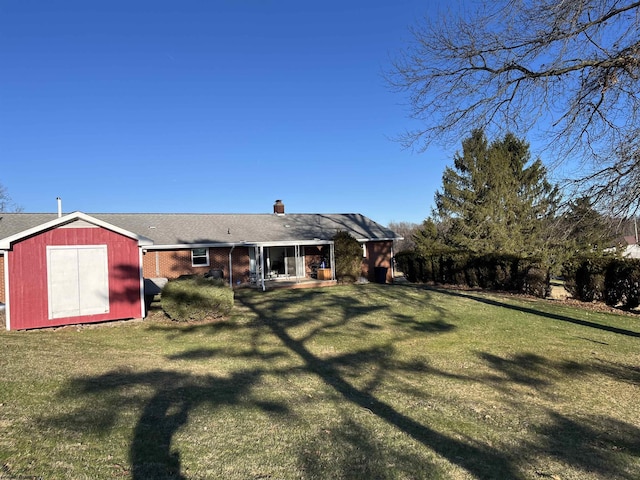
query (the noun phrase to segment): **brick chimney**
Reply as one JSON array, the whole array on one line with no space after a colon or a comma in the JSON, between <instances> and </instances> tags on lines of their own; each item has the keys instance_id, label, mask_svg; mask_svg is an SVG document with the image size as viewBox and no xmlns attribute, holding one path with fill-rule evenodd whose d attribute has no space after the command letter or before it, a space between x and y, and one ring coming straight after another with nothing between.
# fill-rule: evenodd
<instances>
[{"instance_id":1,"label":"brick chimney","mask_svg":"<svg viewBox=\"0 0 640 480\"><path fill-rule=\"evenodd\" d=\"M279 215L284 215L285 213L285 207L281 200L276 200L273 207L274 214Z\"/></svg>"}]
</instances>

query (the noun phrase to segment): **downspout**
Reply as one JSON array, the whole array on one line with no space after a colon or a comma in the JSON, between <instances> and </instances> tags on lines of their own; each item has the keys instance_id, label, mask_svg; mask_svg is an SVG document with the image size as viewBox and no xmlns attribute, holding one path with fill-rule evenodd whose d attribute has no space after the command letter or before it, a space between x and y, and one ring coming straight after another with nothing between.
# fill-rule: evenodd
<instances>
[{"instance_id":1,"label":"downspout","mask_svg":"<svg viewBox=\"0 0 640 480\"><path fill-rule=\"evenodd\" d=\"M264 264L264 246L260 244L259 249L259 255L260 259L259 263L260 269L260 280L263 293L266 289L265 285L264 270L265 265Z\"/></svg>"},{"instance_id":2,"label":"downspout","mask_svg":"<svg viewBox=\"0 0 640 480\"><path fill-rule=\"evenodd\" d=\"M140 289L141 311L141 318L145 318L147 313L146 304L145 291L144 287L143 266L143 249L139 246L139 273Z\"/></svg>"},{"instance_id":3,"label":"downspout","mask_svg":"<svg viewBox=\"0 0 640 480\"><path fill-rule=\"evenodd\" d=\"M232 245L231 249L229 253L229 284L232 289L233 287L233 278L232 259L232 254L235 248L235 245Z\"/></svg>"},{"instance_id":4,"label":"downspout","mask_svg":"<svg viewBox=\"0 0 640 480\"><path fill-rule=\"evenodd\" d=\"M395 279L395 271L394 267L395 263L394 258L394 251L393 242L391 246L391 252L390 265L392 284Z\"/></svg>"},{"instance_id":5,"label":"downspout","mask_svg":"<svg viewBox=\"0 0 640 480\"><path fill-rule=\"evenodd\" d=\"M335 257L334 244L332 241L330 244L330 254L331 274L331 278L332 280L336 280L335 271Z\"/></svg>"}]
</instances>

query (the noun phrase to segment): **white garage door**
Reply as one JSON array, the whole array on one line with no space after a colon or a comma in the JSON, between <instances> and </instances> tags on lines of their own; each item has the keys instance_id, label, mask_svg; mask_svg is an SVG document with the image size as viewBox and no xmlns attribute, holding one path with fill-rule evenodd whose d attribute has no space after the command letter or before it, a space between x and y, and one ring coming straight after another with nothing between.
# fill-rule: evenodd
<instances>
[{"instance_id":1,"label":"white garage door","mask_svg":"<svg viewBox=\"0 0 640 480\"><path fill-rule=\"evenodd\" d=\"M105 244L95 246L47 246L48 295L49 305L49 318L53 319L57 318L107 313L109 308L108 270L107 248Z\"/></svg>"}]
</instances>

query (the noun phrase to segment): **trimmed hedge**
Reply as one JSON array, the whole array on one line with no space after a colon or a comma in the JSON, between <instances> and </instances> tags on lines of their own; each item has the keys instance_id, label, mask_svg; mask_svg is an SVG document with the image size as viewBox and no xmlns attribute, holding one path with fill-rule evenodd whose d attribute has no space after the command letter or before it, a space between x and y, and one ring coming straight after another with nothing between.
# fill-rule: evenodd
<instances>
[{"instance_id":1,"label":"trimmed hedge","mask_svg":"<svg viewBox=\"0 0 640 480\"><path fill-rule=\"evenodd\" d=\"M161 305L163 310L172 320L180 322L200 321L210 318L218 318L226 316L231 312L234 304L233 290L222 280L217 280L194 276L169 281L162 291L161 298Z\"/></svg>"},{"instance_id":2,"label":"trimmed hedge","mask_svg":"<svg viewBox=\"0 0 640 480\"><path fill-rule=\"evenodd\" d=\"M403 251L396 254L396 263L399 269L411 282L431 282L443 284L450 284L496 290L516 291L541 297L545 297L549 291L549 269L537 259L525 259L510 255L493 254L478 256L474 256L466 252L458 252L425 256L420 256L416 251Z\"/></svg>"},{"instance_id":3,"label":"trimmed hedge","mask_svg":"<svg viewBox=\"0 0 640 480\"><path fill-rule=\"evenodd\" d=\"M581 257L565 263L563 271L565 278L565 286L572 296L582 301L597 301L604 300L608 305L617 306L628 309L635 308L640 305L640 259L625 259L614 257Z\"/></svg>"},{"instance_id":4,"label":"trimmed hedge","mask_svg":"<svg viewBox=\"0 0 640 480\"><path fill-rule=\"evenodd\" d=\"M584 256L571 259L564 263L562 274L565 280L565 287L570 294L575 298L585 302L600 301L604 299L605 295L605 273L607 266L611 259L603 257L593 257Z\"/></svg>"},{"instance_id":5,"label":"trimmed hedge","mask_svg":"<svg viewBox=\"0 0 640 480\"><path fill-rule=\"evenodd\" d=\"M404 251L398 253L395 258L398 269L412 282L430 282L444 284L462 285L492 290L514 291L543 298L549 295L550 288L550 279L549 268L538 259L520 258L516 256L495 254L475 256L462 252L423 256L414 251ZM604 301L608 304L628 309L640 307L640 260L614 257L581 256L572 259L564 263L562 271L567 291L576 299L587 302Z\"/></svg>"},{"instance_id":6,"label":"trimmed hedge","mask_svg":"<svg viewBox=\"0 0 640 480\"><path fill-rule=\"evenodd\" d=\"M640 260L634 259L614 259L608 266L605 276L605 300L607 304L616 306L619 305L626 309L637 308L640 304Z\"/></svg>"}]
</instances>

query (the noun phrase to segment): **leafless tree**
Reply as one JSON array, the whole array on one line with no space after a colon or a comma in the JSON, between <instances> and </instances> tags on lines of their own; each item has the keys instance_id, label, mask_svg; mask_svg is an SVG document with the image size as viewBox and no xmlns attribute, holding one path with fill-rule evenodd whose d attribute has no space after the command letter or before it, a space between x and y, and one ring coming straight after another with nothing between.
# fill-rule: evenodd
<instances>
[{"instance_id":1,"label":"leafless tree","mask_svg":"<svg viewBox=\"0 0 640 480\"><path fill-rule=\"evenodd\" d=\"M4 185L0 184L0 212L18 212L22 211L22 208L14 203L8 193L7 189Z\"/></svg>"},{"instance_id":2,"label":"leafless tree","mask_svg":"<svg viewBox=\"0 0 640 480\"><path fill-rule=\"evenodd\" d=\"M420 225L411 222L403 221L397 222L390 222L388 226L389 228L399 235L403 237L403 240L394 240L394 251L398 252L406 250L411 250L415 248L415 242L413 237Z\"/></svg>"},{"instance_id":3,"label":"leafless tree","mask_svg":"<svg viewBox=\"0 0 640 480\"><path fill-rule=\"evenodd\" d=\"M640 2L629 0L485 0L476 11L427 19L413 30L413 42L393 63L388 79L392 86L408 95L410 116L419 121L419 129L406 132L401 139L405 145L422 151L435 141L457 142L475 128L484 128L491 137L509 131L523 137L533 134L540 137L543 146L560 161L579 160L577 171L572 172L573 185L602 204L608 202L620 212L639 211L640 190Z\"/></svg>"}]
</instances>

